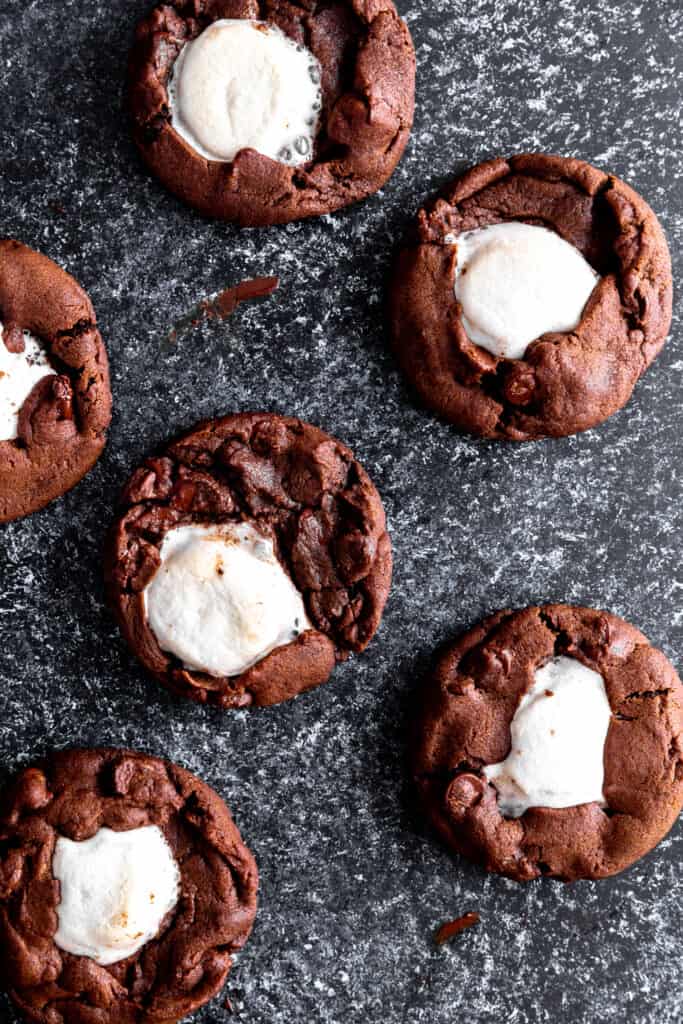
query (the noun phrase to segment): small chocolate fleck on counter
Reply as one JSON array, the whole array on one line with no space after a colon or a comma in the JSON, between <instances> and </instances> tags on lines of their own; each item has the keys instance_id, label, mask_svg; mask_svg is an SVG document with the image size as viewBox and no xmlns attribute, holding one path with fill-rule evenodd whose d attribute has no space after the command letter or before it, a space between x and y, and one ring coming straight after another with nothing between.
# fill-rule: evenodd
<instances>
[{"instance_id":1,"label":"small chocolate fleck on counter","mask_svg":"<svg viewBox=\"0 0 683 1024\"><path fill-rule=\"evenodd\" d=\"M179 337L206 320L223 320L228 318L241 303L269 297L278 289L280 282L279 277L262 277L243 281L201 301L176 323L167 337L166 343L171 346L176 345Z\"/></svg>"},{"instance_id":2,"label":"small chocolate fleck on counter","mask_svg":"<svg viewBox=\"0 0 683 1024\"><path fill-rule=\"evenodd\" d=\"M480 923L480 915L476 912L468 912L458 918L451 921L447 922L440 926L435 935L435 941L437 945L442 945L461 933L466 930Z\"/></svg>"}]
</instances>

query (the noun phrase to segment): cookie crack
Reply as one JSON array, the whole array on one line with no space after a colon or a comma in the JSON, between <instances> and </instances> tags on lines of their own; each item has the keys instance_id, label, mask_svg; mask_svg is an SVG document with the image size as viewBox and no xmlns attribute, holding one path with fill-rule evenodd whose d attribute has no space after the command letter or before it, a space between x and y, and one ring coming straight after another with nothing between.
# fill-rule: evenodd
<instances>
[{"instance_id":1,"label":"cookie crack","mask_svg":"<svg viewBox=\"0 0 683 1024\"><path fill-rule=\"evenodd\" d=\"M628 701L644 699L658 699L666 697L672 693L671 688L662 688L660 689L655 689L636 691L628 694L624 699Z\"/></svg>"},{"instance_id":2,"label":"cookie crack","mask_svg":"<svg viewBox=\"0 0 683 1024\"><path fill-rule=\"evenodd\" d=\"M70 328L61 330L56 334L56 338L76 338L93 331L97 331L97 322L89 318L81 318Z\"/></svg>"}]
</instances>

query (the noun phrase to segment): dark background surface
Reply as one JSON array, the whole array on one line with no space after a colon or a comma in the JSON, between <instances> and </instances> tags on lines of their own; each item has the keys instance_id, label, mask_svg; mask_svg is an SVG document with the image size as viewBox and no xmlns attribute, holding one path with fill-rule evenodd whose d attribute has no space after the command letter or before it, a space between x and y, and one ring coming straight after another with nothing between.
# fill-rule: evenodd
<instances>
[{"instance_id":1,"label":"dark background surface","mask_svg":"<svg viewBox=\"0 0 683 1024\"><path fill-rule=\"evenodd\" d=\"M254 935L236 964L227 987L240 1020L253 1024L511 1022L680 1024L683 1014L681 954L681 825L648 858L617 879L568 887L545 881L518 887L449 856L411 811L404 782L405 732L433 648L491 610L553 599L603 606L630 619L680 665L683 641L680 326L626 408L600 428L573 439L516 446L494 445L460 437L416 406L399 378L383 330L383 299L392 253L420 201L468 163L532 148L580 156L626 178L654 206L670 239L676 281L682 275L683 205L680 184L683 15L678 3L477 0L398 3L415 37L419 75L415 132L404 161L383 193L341 214L284 228L245 232L203 220L163 191L144 171L129 140L120 102L127 48L148 0L0 0L0 231L45 252L77 277L92 296L112 362L115 414L108 448L98 467L77 489L38 515L0 529L0 753L2 777L54 746L126 744L174 759L201 775L226 798L261 867L261 904ZM338 668L330 684L288 705L257 713L224 714L175 701L145 677L121 642L103 603L100 554L118 490L150 448L204 416L245 409L271 409L308 418L350 444L385 497L396 560L394 587L381 630L367 653ZM170 352L164 342L174 324L206 293L259 274L280 274L283 285L275 297L190 333ZM432 930L446 919L477 908L483 924L437 951ZM217 1024L231 1020L219 999L194 1019Z\"/></svg>"}]
</instances>

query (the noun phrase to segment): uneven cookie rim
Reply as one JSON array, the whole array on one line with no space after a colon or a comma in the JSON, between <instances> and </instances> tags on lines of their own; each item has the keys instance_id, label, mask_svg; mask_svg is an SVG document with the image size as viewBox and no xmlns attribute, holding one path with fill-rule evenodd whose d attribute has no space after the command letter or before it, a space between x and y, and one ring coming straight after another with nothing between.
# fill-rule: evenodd
<instances>
[{"instance_id":1,"label":"uneven cookie rim","mask_svg":"<svg viewBox=\"0 0 683 1024\"><path fill-rule=\"evenodd\" d=\"M385 184L401 159L410 135L414 116L415 52L409 31L391 0L340 0L340 5L364 28L357 49L353 75L347 72L348 88L340 92L335 80L342 66L327 70L328 62L311 37L310 20L316 18L316 1L299 4L300 18L295 21L270 9L269 3L252 0L199 0L195 3L177 0L158 7L139 23L129 62L128 102L133 122L133 136L145 163L165 187L205 215L252 226L280 224L328 213L373 194ZM242 150L232 163L204 160L171 126L166 83L181 47L216 19L229 17L270 21L296 42L305 43L323 65L323 108L319 136L330 139L330 159L318 159L318 144L312 162L290 168L251 150ZM375 77L367 82L365 73L374 60ZM363 141L359 134L361 123L366 134Z\"/></svg>"},{"instance_id":2,"label":"uneven cookie rim","mask_svg":"<svg viewBox=\"0 0 683 1024\"><path fill-rule=\"evenodd\" d=\"M319 686L329 678L337 662L366 649L379 627L392 581L392 552L382 500L368 473L345 444L308 422L274 413L239 413L201 422L160 448L158 456L148 458L129 480L121 499L121 510L111 528L106 550L105 577L109 601L124 638L149 673L174 694L225 709L277 704ZM273 539L277 557L301 594L313 628L303 632L292 642L274 649L255 665L235 677L216 678L185 668L171 655L161 650L145 619L141 589L156 569L158 549L165 532L173 526L248 521ZM273 506L260 515L249 508L227 468L207 464L204 454L199 454L195 466L184 462L185 454L206 445L219 460L222 450L247 430L250 441L262 430L290 432L302 441L333 452L346 467L346 483L335 492L340 503L356 495L363 506L358 531L368 544L358 555L361 566L370 559L369 567L348 587L361 602L362 617L350 621L351 631L345 636L341 629L325 631L313 608L287 546L286 533L314 514L324 517L326 490L321 486L317 506L294 502L289 510ZM127 564L137 520L170 503L169 518L155 542L148 533L144 541L153 550L141 554L143 561L150 555L152 559L137 583L120 567ZM214 501L210 489L215 485L239 497L236 508L220 510L223 497L215 496L214 511L174 508L172 502L185 502L189 486L194 488L191 501ZM132 558L140 554L139 544ZM306 452L298 457L305 463Z\"/></svg>"},{"instance_id":3,"label":"uneven cookie rim","mask_svg":"<svg viewBox=\"0 0 683 1024\"><path fill-rule=\"evenodd\" d=\"M491 160L471 167L419 212L416 228L397 258L390 300L391 331L397 362L425 405L464 432L499 440L523 441L578 433L602 423L627 403L637 382L664 345L672 318L672 286L670 253L659 221L644 199L617 177L605 173L580 160L534 153ZM494 192L507 178L572 191L611 217L613 264L606 270L592 266L603 274L575 331L545 335L531 344L522 360L497 358L470 342L462 325L460 307L455 297L455 246L446 238L476 227L513 220L553 227L563 237L556 225L543 219L543 210L505 215L493 206L476 206L476 196ZM623 344L631 347L632 360L614 360L614 349ZM618 323L620 335L613 337L609 330ZM591 246L597 246L597 235L592 235Z\"/></svg>"},{"instance_id":4,"label":"uneven cookie rim","mask_svg":"<svg viewBox=\"0 0 683 1024\"><path fill-rule=\"evenodd\" d=\"M501 611L488 617L442 648L421 699L421 709L413 740L413 781L429 820L447 846L492 871L523 882L546 875L566 881L604 877L621 872L653 849L673 826L683 806L683 685L670 661L628 622L610 613L580 606L555 604ZM523 687L532 685L534 671L559 653L574 657L603 676L613 715L605 744L605 793L609 805L587 804L569 808L531 808L519 819L505 818L499 811L494 786L483 777L483 767L507 755L511 724ZM648 735L648 724L665 718L671 736L653 797L629 785L638 774L626 757L635 736L646 756L658 761L656 742ZM649 679L657 674L662 687L621 692L629 677ZM573 828L593 838L570 850L556 837ZM470 735L468 721L476 719L496 724L496 734ZM476 753L495 741L495 756L483 757ZM526 658L527 646L541 640L541 650ZM508 641L516 635L520 653ZM489 677L485 688L476 680Z\"/></svg>"},{"instance_id":5,"label":"uneven cookie rim","mask_svg":"<svg viewBox=\"0 0 683 1024\"><path fill-rule=\"evenodd\" d=\"M108 358L90 299L75 279L48 257L13 239L1 239L0 244L0 316L5 326L5 340L15 332L26 329L44 344L57 375L39 382L23 404L20 414L19 439L0 442L0 522L7 522L31 514L74 487L91 469L105 448L112 407ZM47 411L53 414L49 427L57 431L61 422L72 422L76 429L67 436L57 436L52 443L44 443L40 435L46 424L33 422L34 414Z\"/></svg>"},{"instance_id":6,"label":"uneven cookie rim","mask_svg":"<svg viewBox=\"0 0 683 1024\"><path fill-rule=\"evenodd\" d=\"M106 748L74 748L52 753L16 774L2 794L2 835L30 845L38 842L44 854L34 859L41 878L37 883L44 903L47 878L51 877L51 858L58 832L76 840L90 838L104 821L115 826L121 800L136 819L159 824L177 859L182 879L180 901L162 925L160 933L132 957L104 968L85 957L77 957L58 949L53 941L56 930L56 908L53 912L55 928L50 937L32 929L30 938L43 960L42 974L33 983L27 978L21 986L9 972L4 979L12 1001L32 1019L44 1020L43 989L51 974L55 983L61 977L67 990L71 979L74 1003L89 1002L89 992L102 984L112 997L105 1021L118 1022L120 1010L134 1010L136 1020L161 1020L160 1007L152 1009L155 998L159 998L169 1024L202 1006L221 989L232 965L231 954L243 947L253 927L257 906L258 871L252 853L245 844L223 799L205 782L175 763L130 749ZM196 840L179 857L179 851L188 837L199 835L207 855L215 850L230 877L237 902L229 911L230 937L206 957L205 969L189 993L178 989L174 1004L171 973L171 994L147 992L142 1003L131 988L137 976L134 970L151 946L167 943L176 927L205 896L201 888L185 882L185 863L195 855ZM78 787L85 822L61 821L53 826L42 820L47 810L56 803L55 814L62 814L59 805L69 791L69 780L76 770L79 784L86 778L88 785ZM155 783L169 786L176 796L149 811L150 773ZM5 948L15 942L15 932L5 905L7 897L0 903L0 938ZM100 812L94 816L87 786L96 786L94 799ZM62 998L58 1001L66 1020L70 1020L69 1003ZM30 991L38 990L39 1007L31 1006ZM55 908L58 898L54 878L51 887ZM24 894L26 889L24 873L17 883ZM180 816L184 822L182 833L175 823ZM179 939L188 933L182 929Z\"/></svg>"}]
</instances>

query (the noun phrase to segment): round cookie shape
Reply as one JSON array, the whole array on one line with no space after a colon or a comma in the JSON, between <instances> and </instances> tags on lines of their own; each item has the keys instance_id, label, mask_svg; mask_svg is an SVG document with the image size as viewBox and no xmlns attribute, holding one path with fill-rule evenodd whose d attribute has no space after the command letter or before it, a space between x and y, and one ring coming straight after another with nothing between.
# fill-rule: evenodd
<instances>
[{"instance_id":1,"label":"round cookie shape","mask_svg":"<svg viewBox=\"0 0 683 1024\"><path fill-rule=\"evenodd\" d=\"M374 194L390 178L407 145L414 114L415 55L411 37L392 0L306 0L298 4L268 0L175 0L155 8L139 25L129 62L129 99L135 140L146 164L168 189L205 215L251 226L277 224L328 213ZM226 54L233 45L253 53L254 59L215 65L224 90L193 59L196 46L209 54L223 46ZM289 97L286 83L298 75L298 56L310 61L313 85L321 91L313 100L305 83ZM210 130L220 116L222 102L232 128ZM292 143L283 136L278 150L275 140L298 124ZM234 156L228 134L244 145ZM234 22L245 22L240 47ZM282 47L282 39L300 49L297 55ZM187 115L194 116L196 131L187 132ZM265 37L256 44L250 32L259 32Z\"/></svg>"},{"instance_id":2,"label":"round cookie shape","mask_svg":"<svg viewBox=\"0 0 683 1024\"><path fill-rule=\"evenodd\" d=\"M272 705L324 683L337 662L365 649L379 626L391 583L392 557L384 510L376 488L348 448L317 428L300 420L267 413L244 413L202 423L137 469L123 492L121 512L109 535L105 568L109 598L125 639L148 670L165 686L178 695L225 708ZM161 574L173 570L177 584L167 586ZM150 596L158 603L150 615Z\"/></svg>"},{"instance_id":3,"label":"round cookie shape","mask_svg":"<svg viewBox=\"0 0 683 1024\"><path fill-rule=\"evenodd\" d=\"M255 861L243 842L226 806L214 791L184 769L162 760L124 750L63 751L20 773L3 796L0 808L0 968L3 983L19 1011L29 1020L42 1024L58 1019L68 1024L97 1019L98 1024L171 1024L198 1009L221 989L230 970L232 953L245 945L256 913L258 877ZM179 876L177 898L171 911L165 914L156 935L130 956L104 966L94 958L68 952L56 942L65 895L54 871L60 839L82 850L94 840L111 846L111 833L130 840L129 849L143 850L159 858L159 843L167 847ZM160 876L153 897L173 894ZM90 892L91 905L107 906L103 893ZM107 871L100 880L102 885L125 874ZM141 845L136 837L152 833L156 838ZM68 870L61 884L78 884ZM127 877L135 877L136 865L127 864ZM131 906L129 895L122 894L122 906Z\"/></svg>"},{"instance_id":4,"label":"round cookie shape","mask_svg":"<svg viewBox=\"0 0 683 1024\"><path fill-rule=\"evenodd\" d=\"M0 240L0 477L0 523L17 519L41 508L70 489L92 468L104 448L111 412L108 360L90 299L72 277L45 256L14 240Z\"/></svg>"},{"instance_id":5,"label":"round cookie shape","mask_svg":"<svg viewBox=\"0 0 683 1024\"><path fill-rule=\"evenodd\" d=\"M391 296L391 327L395 351L403 372L429 407L463 431L488 438L521 441L575 434L603 422L627 403L637 381L663 347L670 326L672 303L671 261L664 234L652 209L626 183L579 160L539 154L527 154L480 164L460 176L443 195L420 212L415 233L397 260ZM551 294L563 292L541 255L545 248L575 298L568 306L566 293L554 309ZM467 278L461 278L463 254L476 241L488 243L475 252L474 281L465 289ZM482 346L482 325L499 343L502 336L519 344ZM464 310L468 300L478 314L474 328ZM524 333L532 325L544 332L534 339ZM546 231L555 234L555 253L547 243ZM524 279L529 302L520 301ZM507 311L507 324L498 319ZM487 289L486 273L493 277Z\"/></svg>"},{"instance_id":6,"label":"round cookie shape","mask_svg":"<svg viewBox=\"0 0 683 1024\"><path fill-rule=\"evenodd\" d=\"M451 849L480 863L485 869L523 882L544 875L568 881L603 878L620 872L651 850L669 831L683 807L683 686L672 664L635 627L609 613L576 606L550 605L497 613L462 635L442 653L426 691L416 740L414 778L421 803L436 830ZM567 724L567 709L558 707L555 720L540 718L524 733L517 727L529 697L545 701L542 717L561 696L559 686L589 686L582 700L589 721L581 732L577 697L570 713L576 722ZM516 808L509 803L510 790L497 777L507 762L508 772L532 797L529 807L523 794ZM553 807L535 803L542 783L556 794L564 786L570 795ZM591 759L603 747L603 775L579 765L584 741ZM610 711L609 723L604 717L594 676L602 680ZM586 779L594 798L587 803L572 803L582 793ZM539 740L543 728L558 729L558 736ZM548 693L540 696L534 685L545 677ZM572 746L576 756L576 781L571 774ZM508 770L516 755L527 763ZM566 771L549 761L551 757L565 761Z\"/></svg>"}]
</instances>

